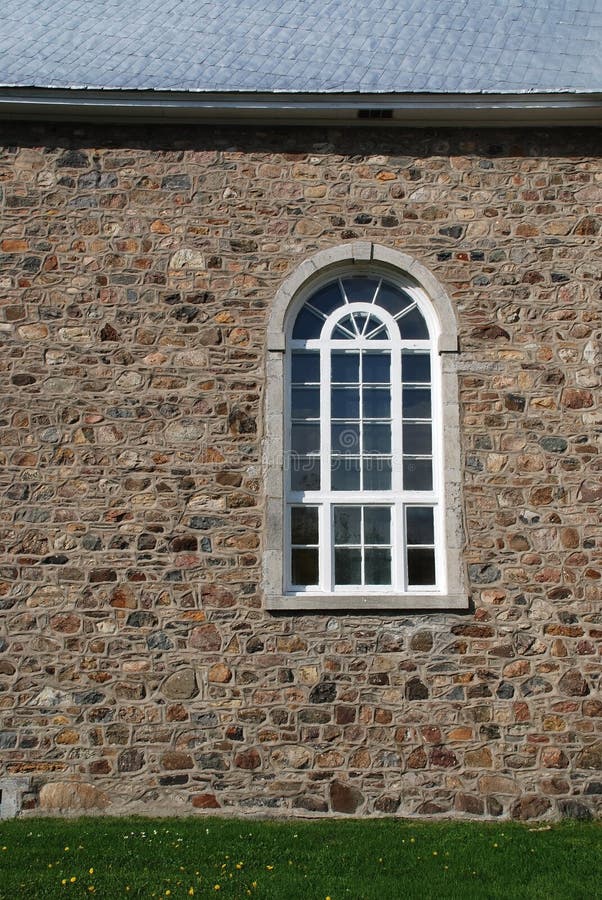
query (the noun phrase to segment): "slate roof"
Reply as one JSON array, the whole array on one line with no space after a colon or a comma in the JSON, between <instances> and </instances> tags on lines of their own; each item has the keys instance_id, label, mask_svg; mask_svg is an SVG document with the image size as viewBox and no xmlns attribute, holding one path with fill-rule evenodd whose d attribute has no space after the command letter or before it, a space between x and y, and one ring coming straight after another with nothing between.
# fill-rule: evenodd
<instances>
[{"instance_id":1,"label":"slate roof","mask_svg":"<svg viewBox=\"0 0 602 900\"><path fill-rule=\"evenodd\" d=\"M602 90L602 0L211 0L0 0L0 86L223 92L394 93L454 93L589 92Z\"/></svg>"}]
</instances>

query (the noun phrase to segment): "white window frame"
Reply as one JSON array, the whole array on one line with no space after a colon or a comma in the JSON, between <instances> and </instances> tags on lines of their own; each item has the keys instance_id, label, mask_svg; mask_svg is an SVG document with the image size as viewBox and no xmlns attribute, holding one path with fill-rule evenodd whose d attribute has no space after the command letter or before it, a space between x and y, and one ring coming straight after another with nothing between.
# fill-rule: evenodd
<instances>
[{"instance_id":1,"label":"white window frame","mask_svg":"<svg viewBox=\"0 0 602 900\"><path fill-rule=\"evenodd\" d=\"M468 607L461 553L463 543L459 454L459 431L456 371L457 339L455 319L449 298L427 270L408 256L377 245L354 243L323 251L305 262L288 278L277 295L268 330L266 402L266 433L264 465L267 492L264 561L265 608L273 610L455 609ZM361 276L386 279L410 294L427 321L429 341L386 340L386 348L401 359L401 349L430 349L433 435L433 491L407 492L393 482L391 491L358 492L320 491L298 496L288 492L288 444L290 355L296 344L290 336L295 317L309 296L323 285L339 277ZM330 568L333 540L329 512L334 505L392 505L392 550L394 574L391 587L334 586ZM321 584L308 588L293 587L290 582L289 513L291 505L317 505L320 509L320 534ZM434 506L437 586L408 588L405 579L405 528L401 518L408 506ZM326 386L330 373L325 367L332 349L384 349L385 343L377 340L331 341L324 338L302 344L328 347L322 355L321 384ZM322 471L330 462L330 428L321 428ZM346 312L371 304L355 304L334 310L327 325ZM401 391L401 376L391 378L392 390ZM382 318L388 316L383 310L371 308ZM328 389L321 402L329 404ZM394 410L401 407L392 396ZM325 408L322 420L330 415ZM401 428L400 416L395 427Z\"/></svg>"}]
</instances>

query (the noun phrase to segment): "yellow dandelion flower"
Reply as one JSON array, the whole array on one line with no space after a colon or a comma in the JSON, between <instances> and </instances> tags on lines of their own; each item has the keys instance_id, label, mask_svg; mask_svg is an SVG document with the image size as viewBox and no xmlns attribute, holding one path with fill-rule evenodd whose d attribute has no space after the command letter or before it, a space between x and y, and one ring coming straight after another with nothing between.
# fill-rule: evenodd
<instances>
[{"instance_id":1,"label":"yellow dandelion flower","mask_svg":"<svg viewBox=\"0 0 602 900\"><path fill-rule=\"evenodd\" d=\"M435 856L439 855L438 854L438 852L437 851L433 851L432 855Z\"/></svg>"},{"instance_id":2,"label":"yellow dandelion flower","mask_svg":"<svg viewBox=\"0 0 602 900\"><path fill-rule=\"evenodd\" d=\"M243 867L243 863L241 862L240 862L236 864L235 868L238 870L239 870Z\"/></svg>"},{"instance_id":3,"label":"yellow dandelion flower","mask_svg":"<svg viewBox=\"0 0 602 900\"><path fill-rule=\"evenodd\" d=\"M2 851L7 851L8 847L7 849L7 846L2 846Z\"/></svg>"},{"instance_id":4,"label":"yellow dandelion flower","mask_svg":"<svg viewBox=\"0 0 602 900\"><path fill-rule=\"evenodd\" d=\"M69 849L69 846L65 846L64 849L64 851L69 851L70 847Z\"/></svg>"},{"instance_id":5,"label":"yellow dandelion flower","mask_svg":"<svg viewBox=\"0 0 602 900\"><path fill-rule=\"evenodd\" d=\"M253 881L252 883L252 887L255 888L257 887L257 881Z\"/></svg>"},{"instance_id":6,"label":"yellow dandelion flower","mask_svg":"<svg viewBox=\"0 0 602 900\"><path fill-rule=\"evenodd\" d=\"M67 884L67 880L68 879L64 878L61 881L62 886Z\"/></svg>"},{"instance_id":7,"label":"yellow dandelion flower","mask_svg":"<svg viewBox=\"0 0 602 900\"><path fill-rule=\"evenodd\" d=\"M72 876L70 879L71 884L72 883L75 883L77 879L76 876Z\"/></svg>"},{"instance_id":8,"label":"yellow dandelion flower","mask_svg":"<svg viewBox=\"0 0 602 900\"><path fill-rule=\"evenodd\" d=\"M165 892L165 896L170 896L171 894L171 890L167 889Z\"/></svg>"},{"instance_id":9,"label":"yellow dandelion flower","mask_svg":"<svg viewBox=\"0 0 602 900\"><path fill-rule=\"evenodd\" d=\"M88 887L88 891L91 893L95 893L95 888L93 885L89 885Z\"/></svg>"},{"instance_id":10,"label":"yellow dandelion flower","mask_svg":"<svg viewBox=\"0 0 602 900\"><path fill-rule=\"evenodd\" d=\"M221 887L219 884L215 884L214 886L214 890L217 891L218 891L222 888Z\"/></svg>"},{"instance_id":11,"label":"yellow dandelion flower","mask_svg":"<svg viewBox=\"0 0 602 900\"><path fill-rule=\"evenodd\" d=\"M95 868L91 867L89 869L89 874L94 874L94 869Z\"/></svg>"},{"instance_id":12,"label":"yellow dandelion flower","mask_svg":"<svg viewBox=\"0 0 602 900\"><path fill-rule=\"evenodd\" d=\"M193 896L195 892L194 889L195 888L191 886L188 891L188 895L191 896Z\"/></svg>"},{"instance_id":13,"label":"yellow dandelion flower","mask_svg":"<svg viewBox=\"0 0 602 900\"><path fill-rule=\"evenodd\" d=\"M268 871L272 871L274 867L273 865L267 865L266 868Z\"/></svg>"}]
</instances>

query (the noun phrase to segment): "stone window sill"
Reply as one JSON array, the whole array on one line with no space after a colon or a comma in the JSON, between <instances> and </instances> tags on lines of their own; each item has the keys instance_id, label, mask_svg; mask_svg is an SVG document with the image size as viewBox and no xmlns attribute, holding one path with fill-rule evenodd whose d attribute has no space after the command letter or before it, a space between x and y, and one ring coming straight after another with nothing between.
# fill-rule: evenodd
<instances>
[{"instance_id":1,"label":"stone window sill","mask_svg":"<svg viewBox=\"0 0 602 900\"><path fill-rule=\"evenodd\" d=\"M272 595L266 595L265 608L270 611L333 611L412 610L416 611L427 610L449 610L468 609L469 597L463 593L441 595L437 594L374 595L366 594L313 594Z\"/></svg>"}]
</instances>

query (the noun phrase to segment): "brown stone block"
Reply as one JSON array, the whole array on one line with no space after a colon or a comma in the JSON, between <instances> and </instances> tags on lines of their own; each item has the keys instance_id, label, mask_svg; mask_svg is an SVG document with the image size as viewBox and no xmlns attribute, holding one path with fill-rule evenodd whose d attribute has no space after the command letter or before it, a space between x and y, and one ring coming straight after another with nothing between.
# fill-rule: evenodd
<instances>
[{"instance_id":1,"label":"brown stone block","mask_svg":"<svg viewBox=\"0 0 602 900\"><path fill-rule=\"evenodd\" d=\"M220 808L220 804L214 794L209 793L195 794L191 798L191 803L195 808L204 809L216 809Z\"/></svg>"},{"instance_id":2,"label":"brown stone block","mask_svg":"<svg viewBox=\"0 0 602 900\"><path fill-rule=\"evenodd\" d=\"M429 760L431 765L444 768L448 768L456 766L458 763L457 759L453 751L443 746L436 746L430 751Z\"/></svg>"},{"instance_id":3,"label":"brown stone block","mask_svg":"<svg viewBox=\"0 0 602 900\"><path fill-rule=\"evenodd\" d=\"M208 677L208 682L219 683L229 683L233 676L232 670L229 667L222 663L214 664L209 670Z\"/></svg>"},{"instance_id":4,"label":"brown stone block","mask_svg":"<svg viewBox=\"0 0 602 900\"><path fill-rule=\"evenodd\" d=\"M208 623L204 625L194 627L190 634L190 646L196 649L206 652L216 652L220 650L222 645L222 639L217 627L213 624Z\"/></svg>"},{"instance_id":5,"label":"brown stone block","mask_svg":"<svg viewBox=\"0 0 602 900\"><path fill-rule=\"evenodd\" d=\"M518 794L520 790L517 784L512 777L492 774L482 776L478 782L480 791L484 794L491 794L514 795Z\"/></svg>"},{"instance_id":6,"label":"brown stone block","mask_svg":"<svg viewBox=\"0 0 602 900\"><path fill-rule=\"evenodd\" d=\"M235 766L242 769L251 770L258 769L261 765L261 758L259 753L255 748L251 748L245 751L242 751L236 754L234 761Z\"/></svg>"},{"instance_id":7,"label":"brown stone block","mask_svg":"<svg viewBox=\"0 0 602 900\"><path fill-rule=\"evenodd\" d=\"M564 752L559 748L551 747L547 747L542 750L541 763L545 768L566 768L569 762Z\"/></svg>"},{"instance_id":8,"label":"brown stone block","mask_svg":"<svg viewBox=\"0 0 602 900\"><path fill-rule=\"evenodd\" d=\"M457 794L454 802L454 806L456 810L474 815L483 815L485 807L484 806L484 802L481 798L474 795L460 793Z\"/></svg>"},{"instance_id":9,"label":"brown stone block","mask_svg":"<svg viewBox=\"0 0 602 900\"><path fill-rule=\"evenodd\" d=\"M590 689L589 685L582 675L578 670L569 670L560 680L558 685L562 693L571 696L585 696L590 693Z\"/></svg>"},{"instance_id":10,"label":"brown stone block","mask_svg":"<svg viewBox=\"0 0 602 900\"><path fill-rule=\"evenodd\" d=\"M168 751L161 756L161 765L168 770L183 770L193 768L194 764L192 757L185 753L174 751Z\"/></svg>"},{"instance_id":11,"label":"brown stone block","mask_svg":"<svg viewBox=\"0 0 602 900\"><path fill-rule=\"evenodd\" d=\"M491 768L493 765L493 756L489 747L482 747L474 750L467 750L464 755L464 762L467 767L479 769L484 768Z\"/></svg>"},{"instance_id":12,"label":"brown stone block","mask_svg":"<svg viewBox=\"0 0 602 900\"><path fill-rule=\"evenodd\" d=\"M512 818L522 821L541 818L550 810L551 804L548 799L537 795L526 795L514 803L511 809L511 814Z\"/></svg>"},{"instance_id":13,"label":"brown stone block","mask_svg":"<svg viewBox=\"0 0 602 900\"><path fill-rule=\"evenodd\" d=\"M602 769L602 741L598 740L592 744L585 747L576 757L575 764L578 768L599 770Z\"/></svg>"},{"instance_id":14,"label":"brown stone block","mask_svg":"<svg viewBox=\"0 0 602 900\"><path fill-rule=\"evenodd\" d=\"M330 786L329 792L331 808L335 812L346 814L354 814L364 802L364 796L362 792L356 788L348 784L338 781L333 781Z\"/></svg>"}]
</instances>

